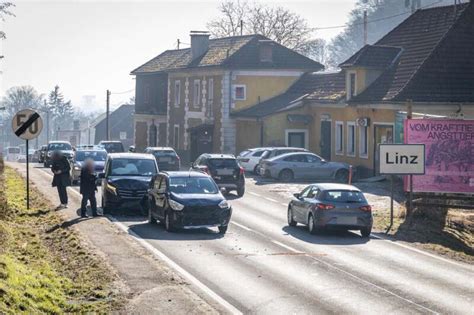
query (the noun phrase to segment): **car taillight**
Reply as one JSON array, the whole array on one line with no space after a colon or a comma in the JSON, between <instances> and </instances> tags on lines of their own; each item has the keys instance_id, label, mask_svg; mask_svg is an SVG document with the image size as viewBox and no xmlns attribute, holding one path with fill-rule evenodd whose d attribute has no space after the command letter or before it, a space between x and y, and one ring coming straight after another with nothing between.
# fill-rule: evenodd
<instances>
[{"instance_id":1,"label":"car taillight","mask_svg":"<svg viewBox=\"0 0 474 315\"><path fill-rule=\"evenodd\" d=\"M244 175L244 171L245 172L243 168L241 166L240 168L240 174L241 176Z\"/></svg>"},{"instance_id":2,"label":"car taillight","mask_svg":"<svg viewBox=\"0 0 474 315\"><path fill-rule=\"evenodd\" d=\"M372 210L371 206L370 205L367 205L359 207L360 210L367 212L371 212Z\"/></svg>"},{"instance_id":3,"label":"car taillight","mask_svg":"<svg viewBox=\"0 0 474 315\"><path fill-rule=\"evenodd\" d=\"M319 203L315 205L315 208L321 210L329 210L335 208L335 206L330 204L325 204Z\"/></svg>"}]
</instances>

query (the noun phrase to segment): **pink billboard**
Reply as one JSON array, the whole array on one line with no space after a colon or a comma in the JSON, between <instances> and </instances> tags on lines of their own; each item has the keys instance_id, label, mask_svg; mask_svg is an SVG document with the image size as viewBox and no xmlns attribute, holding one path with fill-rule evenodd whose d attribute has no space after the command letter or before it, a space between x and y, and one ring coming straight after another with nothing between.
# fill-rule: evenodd
<instances>
[{"instance_id":1,"label":"pink billboard","mask_svg":"<svg viewBox=\"0 0 474 315\"><path fill-rule=\"evenodd\" d=\"M413 176L413 191L418 192L439 192L462 193L474 193L474 120L434 119L406 119L404 128L405 138L405 143L410 144L425 144L425 175L419 175Z\"/></svg>"}]
</instances>

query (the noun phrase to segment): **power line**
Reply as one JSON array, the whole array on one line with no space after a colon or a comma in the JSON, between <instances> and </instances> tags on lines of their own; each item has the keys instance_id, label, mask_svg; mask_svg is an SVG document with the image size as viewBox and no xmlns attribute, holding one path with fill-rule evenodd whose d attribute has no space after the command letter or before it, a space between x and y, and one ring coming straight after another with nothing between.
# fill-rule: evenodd
<instances>
[{"instance_id":1,"label":"power line","mask_svg":"<svg viewBox=\"0 0 474 315\"><path fill-rule=\"evenodd\" d=\"M115 95L121 94L125 94L135 91L135 89L130 89L132 90L129 90L121 92L110 92L110 94Z\"/></svg>"},{"instance_id":2,"label":"power line","mask_svg":"<svg viewBox=\"0 0 474 315\"><path fill-rule=\"evenodd\" d=\"M347 24L334 26L322 27L317 27L314 29L319 30L325 30L350 27L361 25L365 24L362 21L361 23ZM409 14L411 14L411 12L405 12L394 15L380 18L367 21L367 23L372 23L390 19L401 16ZM422 7L420 7L420 9L424 9L440 3L444 1L442 0L438 0L440 1L437 1Z\"/></svg>"}]
</instances>

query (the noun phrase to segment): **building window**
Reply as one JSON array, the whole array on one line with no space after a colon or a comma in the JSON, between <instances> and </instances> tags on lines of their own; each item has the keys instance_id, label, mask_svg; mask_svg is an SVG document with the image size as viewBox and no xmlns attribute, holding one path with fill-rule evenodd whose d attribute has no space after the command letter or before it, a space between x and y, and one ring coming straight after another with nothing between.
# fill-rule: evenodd
<instances>
[{"instance_id":1,"label":"building window","mask_svg":"<svg viewBox=\"0 0 474 315\"><path fill-rule=\"evenodd\" d=\"M175 149L179 149L179 125L174 125L174 132L173 137L174 135L173 141L174 139L173 144L173 148Z\"/></svg>"},{"instance_id":2,"label":"building window","mask_svg":"<svg viewBox=\"0 0 474 315\"><path fill-rule=\"evenodd\" d=\"M194 106L198 106L200 103L200 97L201 93L200 86L200 80L194 80L193 87L193 104Z\"/></svg>"},{"instance_id":3,"label":"building window","mask_svg":"<svg viewBox=\"0 0 474 315\"><path fill-rule=\"evenodd\" d=\"M336 121L335 140L335 146L336 154L339 155L343 155L344 151L343 144L343 122L339 121Z\"/></svg>"},{"instance_id":4,"label":"building window","mask_svg":"<svg viewBox=\"0 0 474 315\"><path fill-rule=\"evenodd\" d=\"M246 100L246 86L244 85L234 85L233 93L234 91L233 99L236 100Z\"/></svg>"},{"instance_id":5,"label":"building window","mask_svg":"<svg viewBox=\"0 0 474 315\"><path fill-rule=\"evenodd\" d=\"M347 122L347 155L350 156L355 156L355 151L356 133L355 122Z\"/></svg>"},{"instance_id":6,"label":"building window","mask_svg":"<svg viewBox=\"0 0 474 315\"><path fill-rule=\"evenodd\" d=\"M348 100L355 96L356 96L356 73L354 72L350 72L348 76L347 87L347 98Z\"/></svg>"},{"instance_id":7,"label":"building window","mask_svg":"<svg viewBox=\"0 0 474 315\"><path fill-rule=\"evenodd\" d=\"M260 61L263 62L272 62L273 60L272 56L273 48L271 44L261 44L260 49Z\"/></svg>"},{"instance_id":8,"label":"building window","mask_svg":"<svg viewBox=\"0 0 474 315\"><path fill-rule=\"evenodd\" d=\"M180 105L181 86L181 82L178 80L176 80L174 86L174 105L177 107L181 106Z\"/></svg>"},{"instance_id":9,"label":"building window","mask_svg":"<svg viewBox=\"0 0 474 315\"><path fill-rule=\"evenodd\" d=\"M144 103L147 104L150 102L150 84L146 84L144 90Z\"/></svg>"},{"instance_id":10,"label":"building window","mask_svg":"<svg viewBox=\"0 0 474 315\"><path fill-rule=\"evenodd\" d=\"M368 127L366 126L360 126L359 129L359 156L362 157L367 158L368 156Z\"/></svg>"},{"instance_id":11,"label":"building window","mask_svg":"<svg viewBox=\"0 0 474 315\"><path fill-rule=\"evenodd\" d=\"M119 139L122 140L126 140L127 138L127 132L120 132L119 135Z\"/></svg>"},{"instance_id":12,"label":"building window","mask_svg":"<svg viewBox=\"0 0 474 315\"><path fill-rule=\"evenodd\" d=\"M214 81L211 77L208 82L208 91L207 95L208 99L206 111L207 116L211 118L213 117L213 108L214 90Z\"/></svg>"}]
</instances>

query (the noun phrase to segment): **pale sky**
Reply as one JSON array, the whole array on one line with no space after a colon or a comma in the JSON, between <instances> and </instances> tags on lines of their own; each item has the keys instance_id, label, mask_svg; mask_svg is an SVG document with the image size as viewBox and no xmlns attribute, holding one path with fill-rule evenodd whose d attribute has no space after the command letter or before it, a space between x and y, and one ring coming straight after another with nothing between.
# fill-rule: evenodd
<instances>
[{"instance_id":1,"label":"pale sky","mask_svg":"<svg viewBox=\"0 0 474 315\"><path fill-rule=\"evenodd\" d=\"M16 7L12 9L17 17L7 17L2 27L8 38L2 42L2 53L5 57L0 62L3 71L1 93L12 86L23 85L31 85L41 93L48 93L56 84L60 86L66 98L72 100L74 105L89 111L99 108L85 108L82 96L87 95L94 95L99 106L105 105L106 88L116 93L135 89L133 77L129 75L130 71L167 49L174 49L178 38L185 43L189 43L189 30L205 30L207 22L218 15L217 6L220 1L210 0L138 1L134 0L120 1L81 1L63 0L61 1L15 1ZM355 0L288 0L286 1L271 1L288 8L306 18L312 27L321 27L346 24L349 11L353 8ZM130 98L134 93L130 92L122 94L112 95L111 103L115 105ZM329 40L338 33L341 29L319 31L316 35Z\"/></svg>"}]
</instances>

